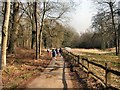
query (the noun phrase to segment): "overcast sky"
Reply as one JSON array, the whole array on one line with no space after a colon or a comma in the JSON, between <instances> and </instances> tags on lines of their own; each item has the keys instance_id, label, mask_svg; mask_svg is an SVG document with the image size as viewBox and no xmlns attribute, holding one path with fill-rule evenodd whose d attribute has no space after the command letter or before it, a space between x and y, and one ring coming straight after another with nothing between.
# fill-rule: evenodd
<instances>
[{"instance_id":1,"label":"overcast sky","mask_svg":"<svg viewBox=\"0 0 120 90\"><path fill-rule=\"evenodd\" d=\"M92 17L97 13L97 10L93 1L93 0L79 0L79 1L82 1L80 2L81 4L76 8L76 12L71 14L74 14L72 15L72 19L70 23L70 25L76 29L78 33L79 32L85 32L86 29L89 28L92 23L91 22ZM116 1L117 6L118 4L118 3L120 0L113 0ZM78 1L78 0L76 0L73 1ZM120 4L119 7L120 9Z\"/></svg>"},{"instance_id":2,"label":"overcast sky","mask_svg":"<svg viewBox=\"0 0 120 90\"><path fill-rule=\"evenodd\" d=\"M81 0L81 4L77 7L75 12L73 13L72 14L72 19L70 23L70 25L76 29L78 33L79 32L84 32L88 27L89 29L89 27L91 24L91 19L94 14L95 16L96 11L95 13L95 7L92 2L91 0Z\"/></svg>"}]
</instances>

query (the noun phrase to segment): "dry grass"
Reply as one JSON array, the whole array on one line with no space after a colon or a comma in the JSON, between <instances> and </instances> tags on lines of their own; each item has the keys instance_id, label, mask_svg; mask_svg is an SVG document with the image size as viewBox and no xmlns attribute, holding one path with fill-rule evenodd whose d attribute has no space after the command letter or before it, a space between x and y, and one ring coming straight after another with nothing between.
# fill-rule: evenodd
<instances>
[{"instance_id":1,"label":"dry grass","mask_svg":"<svg viewBox=\"0 0 120 90\"><path fill-rule=\"evenodd\" d=\"M2 76L3 88L15 88L19 87L21 88L25 87L26 83L31 80L38 76L40 76L41 72L43 72L44 68L47 67L48 63L49 64L51 58L47 55L45 51L42 51L42 55L39 60L35 60L35 50L30 50L19 48L16 49L16 54L7 55L7 64L6 68L4 68L2 72Z\"/></svg>"},{"instance_id":2,"label":"dry grass","mask_svg":"<svg viewBox=\"0 0 120 90\"><path fill-rule=\"evenodd\" d=\"M73 52L75 54L80 55L80 57L85 57L89 59L91 61L92 61L105 65L105 63L110 62L111 62L113 67L119 67L120 69L120 57L115 55L115 49L113 48L114 49L109 49L102 51L103 50L93 49L72 49L71 52Z\"/></svg>"},{"instance_id":3,"label":"dry grass","mask_svg":"<svg viewBox=\"0 0 120 90\"><path fill-rule=\"evenodd\" d=\"M94 49L79 49L75 48L70 50L76 53L87 53L100 54L112 53L115 52L115 48L113 48L107 49L103 51L104 50Z\"/></svg>"},{"instance_id":4,"label":"dry grass","mask_svg":"<svg viewBox=\"0 0 120 90\"><path fill-rule=\"evenodd\" d=\"M115 49L113 48L114 49L109 49L102 51L103 50L91 49L71 49L71 53L72 52L77 55L80 55L80 57L84 57L88 58L88 60L101 64L102 64L104 67L105 63L110 63L108 64L110 68L118 71L120 70L120 57L115 55ZM93 72L104 80L105 78L104 79L105 75L105 71L100 68L96 67L97 66L90 65L90 70L92 70L92 72ZM119 82L120 76L118 76L111 74L111 82L113 86L120 88L120 80ZM86 66L87 68L87 63Z\"/></svg>"}]
</instances>

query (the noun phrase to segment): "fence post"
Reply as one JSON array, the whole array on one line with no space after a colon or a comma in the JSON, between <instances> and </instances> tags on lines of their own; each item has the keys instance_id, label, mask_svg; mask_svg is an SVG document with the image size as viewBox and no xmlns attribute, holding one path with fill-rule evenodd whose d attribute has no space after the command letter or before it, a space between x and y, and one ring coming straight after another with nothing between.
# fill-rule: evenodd
<instances>
[{"instance_id":1,"label":"fence post","mask_svg":"<svg viewBox=\"0 0 120 90\"><path fill-rule=\"evenodd\" d=\"M88 79L89 77L89 61L87 59L87 67L88 69L87 74Z\"/></svg>"},{"instance_id":2,"label":"fence post","mask_svg":"<svg viewBox=\"0 0 120 90\"><path fill-rule=\"evenodd\" d=\"M82 69L84 69L83 64L84 66L84 61L82 57L81 63L82 65Z\"/></svg>"},{"instance_id":3,"label":"fence post","mask_svg":"<svg viewBox=\"0 0 120 90\"><path fill-rule=\"evenodd\" d=\"M78 54L78 65L80 63L79 60L80 60L80 56Z\"/></svg>"},{"instance_id":4,"label":"fence post","mask_svg":"<svg viewBox=\"0 0 120 90\"><path fill-rule=\"evenodd\" d=\"M76 60L75 62L75 56L72 55L73 61L75 65Z\"/></svg>"},{"instance_id":5,"label":"fence post","mask_svg":"<svg viewBox=\"0 0 120 90\"><path fill-rule=\"evenodd\" d=\"M112 85L111 84L111 74L108 70L107 81L108 81L108 86ZM108 66L107 64L108 68L108 69L109 71L110 70L112 65L111 66L111 62L108 62Z\"/></svg>"},{"instance_id":6,"label":"fence post","mask_svg":"<svg viewBox=\"0 0 120 90\"><path fill-rule=\"evenodd\" d=\"M107 87L107 63L105 63L105 69L106 67L105 72L105 79L106 89Z\"/></svg>"},{"instance_id":7,"label":"fence post","mask_svg":"<svg viewBox=\"0 0 120 90\"><path fill-rule=\"evenodd\" d=\"M111 62L107 62L109 63L105 63L105 69L106 67L105 74L105 80L106 88L110 86L111 84L111 72L110 74L109 70L111 66ZM109 65L108 66L108 64L109 64Z\"/></svg>"}]
</instances>

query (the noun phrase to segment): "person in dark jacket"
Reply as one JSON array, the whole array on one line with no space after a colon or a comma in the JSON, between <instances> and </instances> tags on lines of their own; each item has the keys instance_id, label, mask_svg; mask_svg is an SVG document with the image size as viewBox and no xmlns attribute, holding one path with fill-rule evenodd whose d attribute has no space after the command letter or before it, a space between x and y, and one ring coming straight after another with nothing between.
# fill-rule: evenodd
<instances>
[{"instance_id":1,"label":"person in dark jacket","mask_svg":"<svg viewBox=\"0 0 120 90\"><path fill-rule=\"evenodd\" d=\"M60 57L62 54L62 49L60 47L59 51Z\"/></svg>"},{"instance_id":2,"label":"person in dark jacket","mask_svg":"<svg viewBox=\"0 0 120 90\"><path fill-rule=\"evenodd\" d=\"M55 49L52 49L52 57L55 58L56 57L56 53Z\"/></svg>"},{"instance_id":3,"label":"person in dark jacket","mask_svg":"<svg viewBox=\"0 0 120 90\"><path fill-rule=\"evenodd\" d=\"M56 52L57 57L59 53L59 52L57 48L55 50Z\"/></svg>"}]
</instances>

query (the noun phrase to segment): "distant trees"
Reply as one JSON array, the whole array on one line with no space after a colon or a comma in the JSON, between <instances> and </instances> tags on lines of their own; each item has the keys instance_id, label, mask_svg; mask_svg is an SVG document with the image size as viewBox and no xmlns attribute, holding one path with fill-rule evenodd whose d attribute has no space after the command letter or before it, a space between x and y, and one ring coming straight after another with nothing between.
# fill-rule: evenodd
<instances>
[{"instance_id":1,"label":"distant trees","mask_svg":"<svg viewBox=\"0 0 120 90\"><path fill-rule=\"evenodd\" d=\"M103 49L109 48L116 47L116 55L120 54L119 53L119 44L120 44L119 40L119 36L118 19L118 10L117 5L118 3L114 0L92 0L96 3L98 11L96 15L94 17L93 15L92 22L92 27L91 29L95 30L91 32L90 31L84 32L86 33L81 34L79 43L79 47L90 48L99 48L105 50Z\"/></svg>"},{"instance_id":2,"label":"distant trees","mask_svg":"<svg viewBox=\"0 0 120 90\"><path fill-rule=\"evenodd\" d=\"M110 48L110 47L114 47L112 43L115 43L111 40L114 40L114 36L113 38L114 34L113 35L114 30L112 29L112 25L110 21L108 20L110 20L110 16L108 14L107 16L105 12L103 12L101 13L95 14L97 15L93 17L93 21L92 25L94 26L92 26L95 30L95 32L99 34L98 37L101 38L101 49Z\"/></svg>"},{"instance_id":3,"label":"distant trees","mask_svg":"<svg viewBox=\"0 0 120 90\"><path fill-rule=\"evenodd\" d=\"M119 38L118 25L117 18L118 18L117 14L118 10L116 6L117 6L117 2L112 0L93 0L96 4L98 9L98 13L92 18L92 27L94 30L92 33L90 32L85 33L81 35L80 44L81 42L80 46L80 47L88 45L87 47L91 48L89 47L91 47L95 48L93 47L98 47L98 48L103 49L107 48L116 47L116 55L120 54L119 53L118 50L119 52ZM94 46L94 44L93 46L94 42L96 42L96 45ZM83 37L84 39L85 40L81 41L82 39ZM92 44L90 43L91 41L92 43ZM88 39L90 40L87 40Z\"/></svg>"},{"instance_id":4,"label":"distant trees","mask_svg":"<svg viewBox=\"0 0 120 90\"><path fill-rule=\"evenodd\" d=\"M92 28L88 28L86 31L86 32L80 34L79 42L79 46L77 47L82 48L88 48L86 49L92 48L96 48L101 49L101 41L102 43L101 35L98 33L93 31Z\"/></svg>"},{"instance_id":5,"label":"distant trees","mask_svg":"<svg viewBox=\"0 0 120 90\"><path fill-rule=\"evenodd\" d=\"M43 36L44 44L46 44L45 48L46 47L50 48L55 47L61 47L61 45L63 38L63 26L59 23L55 21L49 20L47 20L44 26Z\"/></svg>"},{"instance_id":6,"label":"distant trees","mask_svg":"<svg viewBox=\"0 0 120 90\"><path fill-rule=\"evenodd\" d=\"M58 31L60 30L59 26L60 28L60 24L59 22L67 19L65 18L67 14L65 13L69 13L74 7L74 4L73 3L57 2L53 2L47 1L49 2L43 2L43 8L41 8L41 20L39 39L39 54L41 55L42 37L42 34L44 31L48 33L46 34L49 34L50 41L52 42L51 45L52 48L54 43L51 41L56 41L56 44L55 44L58 48L60 45L60 40L56 39L58 38L54 39L53 40L53 36L54 38L61 35L60 32L58 36L58 34L57 30ZM45 28L43 28L45 25L45 20L47 20L49 25L47 26L50 27L46 29L50 31L47 31L49 32L45 31ZM63 38L61 37L63 36L59 37L59 39ZM46 41L48 39L43 39ZM45 42L43 43L46 44ZM45 34L44 35L45 37ZM56 45L57 44L59 45Z\"/></svg>"},{"instance_id":7,"label":"distant trees","mask_svg":"<svg viewBox=\"0 0 120 90\"><path fill-rule=\"evenodd\" d=\"M43 30L44 28L43 35L43 44L45 48L50 48L55 47L59 48L60 47L66 47L64 46L75 47L77 45L79 44L75 44L78 42L79 42L79 41L78 38L79 39L79 35L78 33L74 31L74 29L67 25L65 25L65 26L60 23L56 21L47 19L46 21L45 19ZM78 40L78 41L76 41L76 40Z\"/></svg>"},{"instance_id":8,"label":"distant trees","mask_svg":"<svg viewBox=\"0 0 120 90\"><path fill-rule=\"evenodd\" d=\"M4 9L5 7L4 12L4 16L2 30L2 62L3 66L6 66L6 56L7 44L8 30L9 21L10 11L10 0L8 0L4 3L5 5ZM0 65L0 70L1 68L1 63ZM1 62L1 61L0 60L0 62Z\"/></svg>"},{"instance_id":9,"label":"distant trees","mask_svg":"<svg viewBox=\"0 0 120 90\"><path fill-rule=\"evenodd\" d=\"M63 36L64 34L64 39L62 43L62 46L65 47L65 46L72 47L78 47L79 45L80 36L79 33L75 32L75 29L69 26L67 26L62 30L64 31Z\"/></svg>"},{"instance_id":10,"label":"distant trees","mask_svg":"<svg viewBox=\"0 0 120 90\"><path fill-rule=\"evenodd\" d=\"M23 12L23 13L22 17L20 21L21 21L20 26L21 24L21 28L23 31L23 32L25 31L22 29L25 29L27 36L29 35L28 39L26 41L28 42L24 42L23 40L27 38L22 39L23 42L25 43L29 43L29 47L26 48L30 48L33 49L35 47L36 37L35 38L36 34L35 24L35 20L34 9L35 11L34 7L34 3L32 2L28 2L26 3L21 3L21 12ZM26 36L24 32L23 34L22 33L21 37L24 37L24 34ZM22 23L25 22L27 23Z\"/></svg>"},{"instance_id":11,"label":"distant trees","mask_svg":"<svg viewBox=\"0 0 120 90\"><path fill-rule=\"evenodd\" d=\"M108 10L104 11L104 12L108 13L108 16L105 16L106 14L103 16L108 17L109 17L107 21L108 22L109 20L109 26L111 26L111 30L110 29L108 34L111 33L112 30L112 33L114 33L113 38L114 36L114 44L116 48L116 55L120 54L119 53L118 50L119 52L118 48L119 50L119 45L118 41L119 43L118 34L118 28L117 15L118 10L117 10L116 6L116 2L114 1L110 1L112 0L108 1L104 0L100 2L97 3L103 4L102 5L104 8L106 4L107 6L107 7L102 10L104 10L108 7ZM108 30L108 28L105 29ZM101 11L100 13L102 13Z\"/></svg>"}]
</instances>

